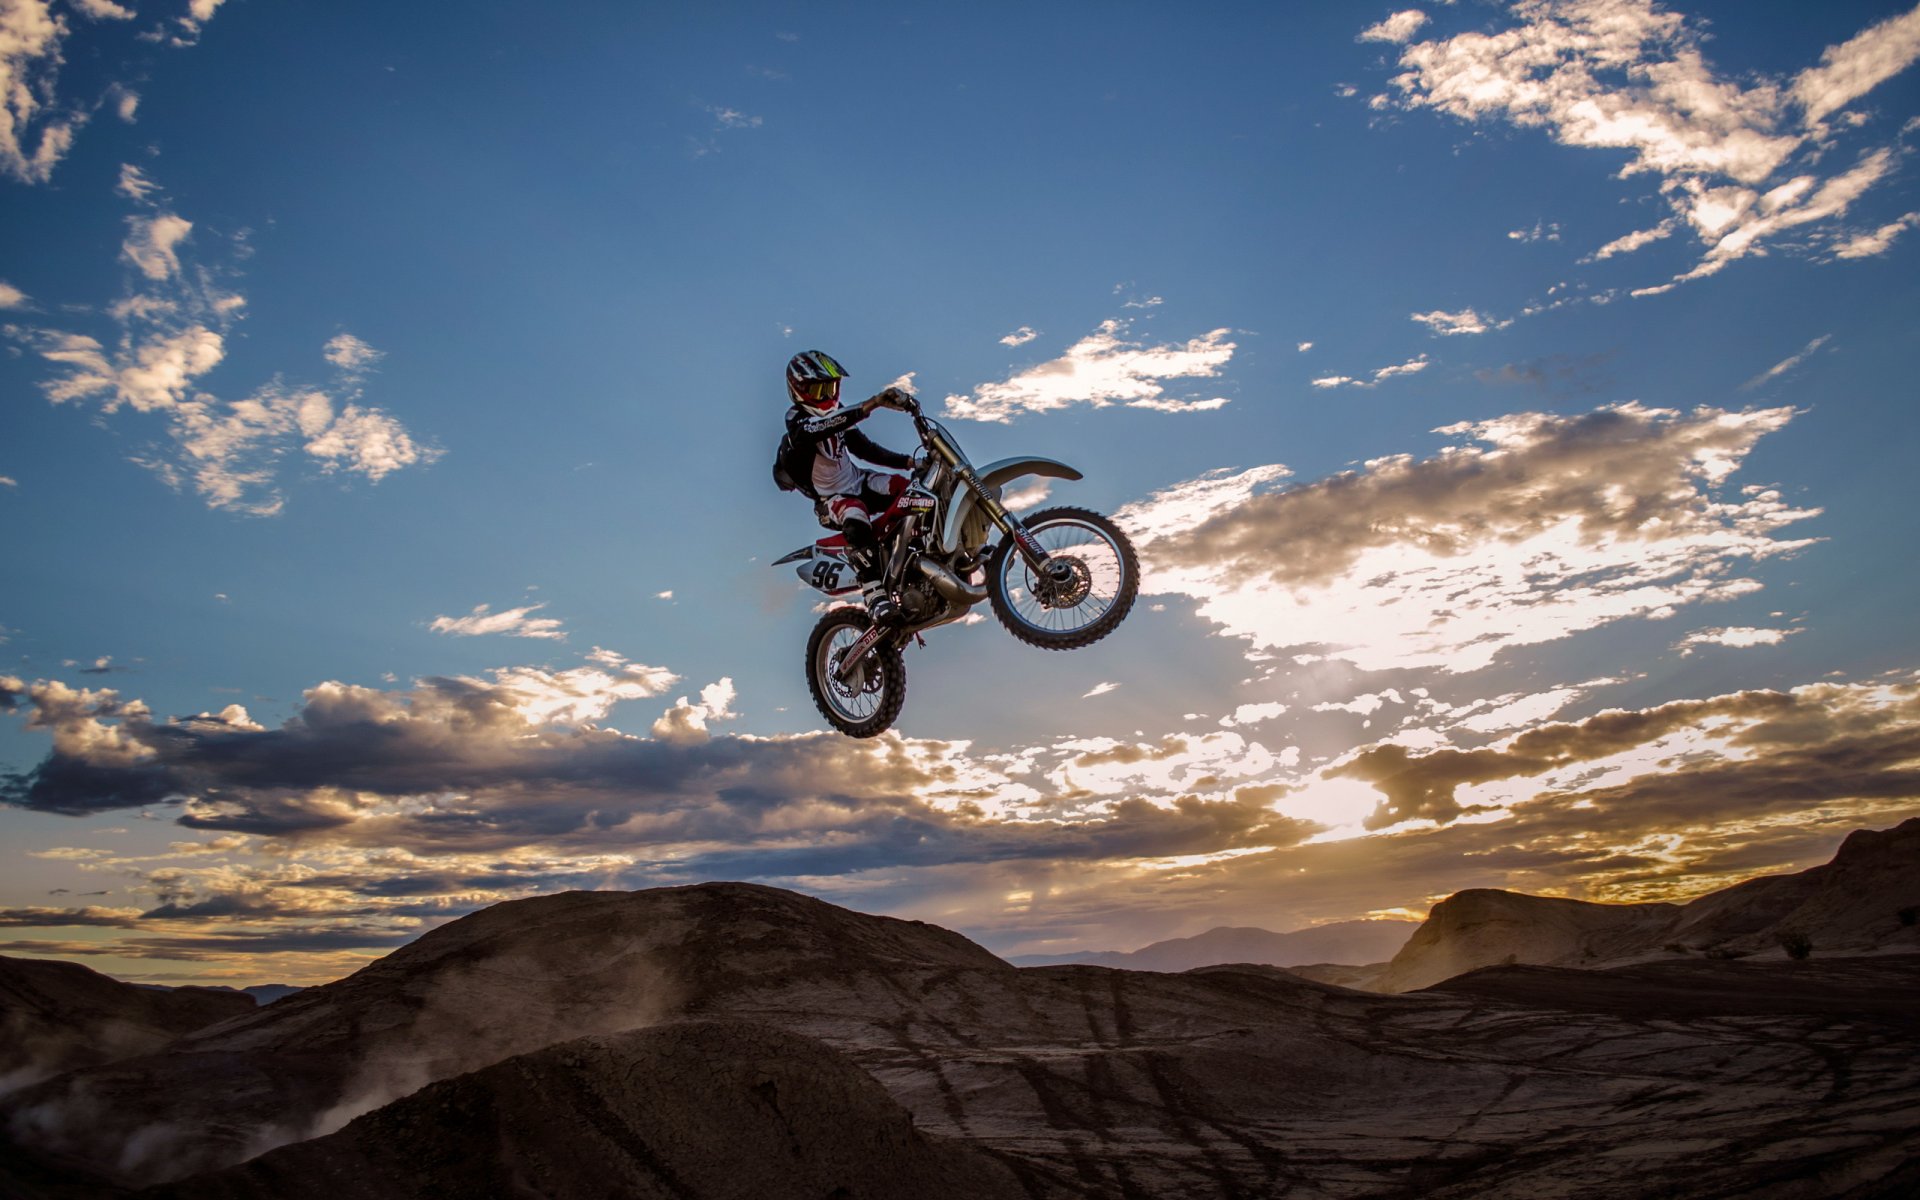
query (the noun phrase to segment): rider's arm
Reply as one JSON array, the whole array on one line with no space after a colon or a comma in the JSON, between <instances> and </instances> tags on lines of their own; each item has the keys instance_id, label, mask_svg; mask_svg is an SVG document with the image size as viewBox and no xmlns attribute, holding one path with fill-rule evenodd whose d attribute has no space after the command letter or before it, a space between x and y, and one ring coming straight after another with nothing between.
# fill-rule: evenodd
<instances>
[{"instance_id":1,"label":"rider's arm","mask_svg":"<svg viewBox=\"0 0 1920 1200\"><path fill-rule=\"evenodd\" d=\"M876 408L884 406L890 394L896 390L891 388L857 404L837 408L825 413L813 414L796 408L790 411L788 422L790 430L798 437L816 441L845 432L871 414ZM882 465L897 465L883 462Z\"/></svg>"},{"instance_id":2,"label":"rider's arm","mask_svg":"<svg viewBox=\"0 0 1920 1200\"><path fill-rule=\"evenodd\" d=\"M866 411L857 407L842 407L820 414L809 414L797 409L793 409L788 422L792 431L813 440L819 440L841 433L868 415Z\"/></svg>"}]
</instances>

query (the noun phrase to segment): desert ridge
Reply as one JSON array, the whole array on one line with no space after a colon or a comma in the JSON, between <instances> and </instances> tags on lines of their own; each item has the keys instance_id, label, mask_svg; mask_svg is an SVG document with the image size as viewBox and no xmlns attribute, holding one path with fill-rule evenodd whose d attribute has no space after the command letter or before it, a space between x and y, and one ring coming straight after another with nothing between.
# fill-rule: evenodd
<instances>
[{"instance_id":1,"label":"desert ridge","mask_svg":"<svg viewBox=\"0 0 1920 1200\"><path fill-rule=\"evenodd\" d=\"M1172 974L1075 965L1016 968L951 930L845 909L780 888L726 882L635 892L574 892L503 903L442 926L352 976L204 1026L156 1050L70 1070L0 1097L0 1194L55 1197L161 1195L389 1197L454 1186L460 1193L600 1197L614 1179L626 1195L857 1196L1542 1196L1902 1195L1920 1158L1920 1045L1909 998L1920 993L1920 956L1907 951L1897 900L1913 880L1914 823L1851 840L1829 867L1747 884L1684 906L1640 906L1618 927L1528 917L1586 910L1469 897L1458 911L1508 913L1515 926L1456 924L1441 907L1399 954L1517 957L1398 995L1333 986L1267 965L1226 964ZM1669 961L1526 966L1517 954L1629 953L1654 927L1738 930L1727 939L1761 939L1788 919L1811 925L1811 957L1664 952ZM784 1146L786 1167L724 1169L724 1148Z\"/></svg>"}]
</instances>

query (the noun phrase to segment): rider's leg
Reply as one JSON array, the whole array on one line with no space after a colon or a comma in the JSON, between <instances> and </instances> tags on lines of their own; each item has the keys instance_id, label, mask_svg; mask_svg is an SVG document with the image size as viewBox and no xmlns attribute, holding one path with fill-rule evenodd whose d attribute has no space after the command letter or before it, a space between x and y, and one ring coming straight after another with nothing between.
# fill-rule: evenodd
<instances>
[{"instance_id":1,"label":"rider's leg","mask_svg":"<svg viewBox=\"0 0 1920 1200\"><path fill-rule=\"evenodd\" d=\"M883 567L880 545L866 505L858 497L831 497L826 501L827 513L841 529L849 548L849 558L862 585L863 599L875 620L882 623L894 621L899 613L882 579Z\"/></svg>"}]
</instances>

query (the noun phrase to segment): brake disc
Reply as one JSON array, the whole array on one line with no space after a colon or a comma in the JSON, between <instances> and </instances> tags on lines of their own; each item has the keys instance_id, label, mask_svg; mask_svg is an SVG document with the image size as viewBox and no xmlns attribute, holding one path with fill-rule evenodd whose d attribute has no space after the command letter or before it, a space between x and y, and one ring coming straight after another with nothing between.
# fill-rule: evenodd
<instances>
[{"instance_id":1,"label":"brake disc","mask_svg":"<svg viewBox=\"0 0 1920 1200\"><path fill-rule=\"evenodd\" d=\"M1056 554L1049 558L1048 565L1061 564L1067 568L1066 577L1056 580L1044 571L1034 579L1033 594L1047 608L1072 607L1082 602L1091 591L1091 573L1084 561L1075 556Z\"/></svg>"}]
</instances>

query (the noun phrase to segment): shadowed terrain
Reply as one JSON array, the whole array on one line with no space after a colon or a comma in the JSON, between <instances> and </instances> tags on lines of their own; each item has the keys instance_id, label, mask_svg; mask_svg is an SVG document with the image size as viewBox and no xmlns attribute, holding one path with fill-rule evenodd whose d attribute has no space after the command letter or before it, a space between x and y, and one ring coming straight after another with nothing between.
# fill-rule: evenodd
<instances>
[{"instance_id":1,"label":"shadowed terrain","mask_svg":"<svg viewBox=\"0 0 1920 1200\"><path fill-rule=\"evenodd\" d=\"M1262 965L1216 966L1172 975L1086 966L1013 968L957 934L924 924L854 913L788 891L738 883L630 892L571 893L506 903L443 926L355 975L189 1036L161 1053L78 1071L15 1094L0 1107L13 1141L0 1174L19 1194L93 1196L173 1180L173 1195L288 1196L285 1179L374 1177L339 1196L384 1196L438 1174L421 1164L434 1147L458 1147L460 1163L496 1163L445 1195L513 1195L509 1183L579 1155L625 1180L692 1179L717 1145L762 1145L781 1119L795 1120L791 1162L855 1196L899 1195L835 1154L835 1112L861 1113L901 1172L980 1171L1034 1197L1332 1197L1907 1196L1920 1160L1920 1040L1906 999L1920 992L1920 955L1656 963L1593 971L1498 967L1405 995L1356 992ZM590 1181L555 1175L534 1192L559 1198L606 1195ZM798 1106L755 1107L762 1082ZM749 1195L690 1182L673 1196ZM704 1069L668 1066L689 1045Z\"/></svg>"},{"instance_id":2,"label":"shadowed terrain","mask_svg":"<svg viewBox=\"0 0 1920 1200\"><path fill-rule=\"evenodd\" d=\"M870 1076L819 1042L758 1025L694 1022L569 1041L433 1085L358 1119L332 1135L281 1148L245 1164L144 1193L156 1200L214 1200L271 1196L285 1200L405 1200L428 1195L618 1196L630 1200L678 1200L687 1196L806 1200L835 1196L1017 1200L1025 1194L1010 1171L977 1149L915 1130L910 1116Z\"/></svg>"},{"instance_id":3,"label":"shadowed terrain","mask_svg":"<svg viewBox=\"0 0 1920 1200\"><path fill-rule=\"evenodd\" d=\"M197 988L159 989L127 984L77 964L58 961L0 957L0 1095L66 1071L157 1051L186 1033L256 1009L253 996L224 989Z\"/></svg>"}]
</instances>

